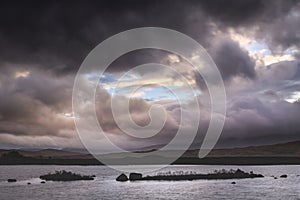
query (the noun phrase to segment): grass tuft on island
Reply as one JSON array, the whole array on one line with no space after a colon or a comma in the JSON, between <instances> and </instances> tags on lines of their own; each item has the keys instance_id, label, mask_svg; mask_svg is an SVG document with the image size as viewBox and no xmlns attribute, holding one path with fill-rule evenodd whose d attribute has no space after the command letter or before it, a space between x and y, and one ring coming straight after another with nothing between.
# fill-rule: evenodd
<instances>
[{"instance_id":1,"label":"grass tuft on island","mask_svg":"<svg viewBox=\"0 0 300 200\"><path fill-rule=\"evenodd\" d=\"M86 175L82 175L71 172L70 172L63 170L61 171L55 171L55 173L49 173L45 175L40 176L40 179L48 181L69 181L86 180L94 180L95 175L90 176Z\"/></svg>"},{"instance_id":2,"label":"grass tuft on island","mask_svg":"<svg viewBox=\"0 0 300 200\"><path fill-rule=\"evenodd\" d=\"M202 174L198 174L194 172L182 172L184 171L179 172L171 173L173 172L162 173L152 176L147 176L143 177L142 174L135 173L131 173L128 179L123 179L124 175L125 174L122 174L115 180L119 181L124 181L128 180L133 181L148 180L152 180L165 181L163 180L172 181L194 180L207 179L205 180L209 180L216 179L214 180L223 179L235 179L256 178L261 178L265 177L261 174L255 174L251 171L250 173L243 171L239 169L235 170L232 169L228 170L221 169L223 170L215 170L214 173ZM122 176L122 179L120 180L120 176Z\"/></svg>"}]
</instances>

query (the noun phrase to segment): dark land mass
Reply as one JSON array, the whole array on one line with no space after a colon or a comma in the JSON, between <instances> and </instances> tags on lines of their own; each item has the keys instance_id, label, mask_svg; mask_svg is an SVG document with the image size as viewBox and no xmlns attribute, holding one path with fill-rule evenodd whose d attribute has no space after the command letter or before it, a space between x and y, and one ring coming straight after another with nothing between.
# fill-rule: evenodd
<instances>
[{"instance_id":1,"label":"dark land mass","mask_svg":"<svg viewBox=\"0 0 300 200\"><path fill-rule=\"evenodd\" d=\"M240 148L224 149L215 149L206 157L200 160L197 156L199 150L188 150L178 159L171 164L215 165L284 165L282 164L296 165L300 165L300 141L264 146L257 146ZM37 150L33 151L25 150L0 150L0 165L103 165L99 161L89 154L84 151L68 152L70 151L51 149L45 149L43 150ZM167 164L161 162L164 157L172 157L172 152L176 151L170 151L159 155L147 156L144 162L138 162L142 159L129 157L126 153L106 154L105 157L110 160L112 164L118 165L127 164L129 159L139 164ZM149 149L144 151L134 151L137 153L151 152Z\"/></svg>"},{"instance_id":2,"label":"dark land mass","mask_svg":"<svg viewBox=\"0 0 300 200\"><path fill-rule=\"evenodd\" d=\"M44 175L40 176L40 179L48 181L69 181L86 180L94 180L94 176L82 175L70 172L64 170L62 171L56 171L56 172L51 174L51 173Z\"/></svg>"},{"instance_id":3,"label":"dark land mass","mask_svg":"<svg viewBox=\"0 0 300 200\"><path fill-rule=\"evenodd\" d=\"M116 180L121 182L128 181L149 181L153 180L158 181L176 181L191 180L189 181L202 179L209 180L231 179L236 179L257 178L261 178L265 177L261 174L256 174L252 172L248 173L243 171L239 169L235 170L230 169L232 170L227 171L223 169L224 170L216 171L213 173L206 174L186 173L183 172L179 174L161 174L152 176L148 176L144 177L139 173L130 173L129 178L124 174L121 174L118 178L117 176Z\"/></svg>"}]
</instances>

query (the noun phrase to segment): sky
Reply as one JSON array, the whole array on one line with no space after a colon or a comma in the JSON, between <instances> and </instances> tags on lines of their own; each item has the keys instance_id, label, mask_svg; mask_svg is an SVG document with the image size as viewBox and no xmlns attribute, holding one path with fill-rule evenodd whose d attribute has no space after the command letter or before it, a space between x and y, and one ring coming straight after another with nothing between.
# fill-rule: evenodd
<instances>
[{"instance_id":1,"label":"sky","mask_svg":"<svg viewBox=\"0 0 300 200\"><path fill-rule=\"evenodd\" d=\"M135 0L115 1L18 1L2 1L0 11L0 148L83 148L74 124L75 115L72 110L72 93L75 76L81 64L90 51L100 43L109 37L120 32L139 27L161 27L175 30L184 33L198 42L205 48L216 64L223 78L227 97L226 105L227 109L224 128L217 145L218 148L269 144L300 140L300 1L290 0L245 0L175 1L162 0L141 1ZM96 97L96 107L98 120L106 134L113 142L125 149L136 149L169 143L180 126L180 114L185 112L190 117L183 122L189 135L189 128L195 123L193 113L179 107L178 101L169 89L176 91L180 99L184 99L187 107L190 97L182 85L182 81L165 70L148 70L146 74L141 71L124 74L138 65L151 62L170 66L185 77L188 84L192 87L199 102L201 113L200 125L194 143L194 147L201 143L207 129L211 113L209 94L203 79L184 58L166 51L151 49L144 49L126 53L113 62L101 78ZM146 126L149 122L148 110L154 104L162 107L165 111L166 122L159 134L147 139L134 138L123 133L114 120L121 120L125 117L121 115L114 119L110 110L110 102L113 97L118 103L117 108L123 108L124 99L130 98L130 111L132 119L139 125ZM93 74L87 74L85 82L98 82L98 77ZM131 89L140 86L134 93L130 93ZM119 86L117 96L114 90ZM156 114L158 120L163 116ZM106 146L100 140L99 145Z\"/></svg>"}]
</instances>

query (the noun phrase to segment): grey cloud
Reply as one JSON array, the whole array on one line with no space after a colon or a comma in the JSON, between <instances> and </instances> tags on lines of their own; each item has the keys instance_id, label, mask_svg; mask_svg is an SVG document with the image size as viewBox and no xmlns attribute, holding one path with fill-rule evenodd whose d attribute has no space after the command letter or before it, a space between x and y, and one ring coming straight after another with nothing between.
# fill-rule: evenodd
<instances>
[{"instance_id":1,"label":"grey cloud","mask_svg":"<svg viewBox=\"0 0 300 200\"><path fill-rule=\"evenodd\" d=\"M297 46L299 49L300 41L300 18L299 14L300 8L300 2L295 0L295 4L293 6L286 15L282 15L281 17L276 18L270 23L262 24L256 34L257 36L258 37L267 42L274 53L278 53L279 54L283 52L285 50L290 47Z\"/></svg>"},{"instance_id":2,"label":"grey cloud","mask_svg":"<svg viewBox=\"0 0 300 200\"><path fill-rule=\"evenodd\" d=\"M112 142L116 144L121 148L128 150L141 147L145 147L158 144L157 142L163 143L167 143L173 138L177 131L179 123L176 119L178 116L173 114L171 111L167 111L167 115L166 122L163 128L155 135L151 137L144 139L136 138L129 135L123 132L118 126L116 122L116 117L122 121L122 118L129 118L125 113L117 116L113 116L111 108L111 98L118 98L114 101L118 103L113 105L116 107L127 107L125 99L123 99L127 97L114 95L113 97L104 90L100 88L97 92L96 103L96 111L99 123L104 131L106 135ZM145 126L151 121L148 114L151 103L145 101L145 100L137 98L131 98L130 101L129 108L130 116L135 123L140 126ZM159 121L164 121L164 116L158 116L162 119Z\"/></svg>"},{"instance_id":3,"label":"grey cloud","mask_svg":"<svg viewBox=\"0 0 300 200\"><path fill-rule=\"evenodd\" d=\"M202 10L207 13L209 18L217 24L219 28L225 32L228 27L232 27L243 30L244 35L251 34L254 29L254 34L256 38L267 43L274 53L280 54L285 50L290 47L296 46L299 47L300 36L299 33L299 18L300 2L297 0L247 0L243 1L235 0L214 0L212 1L201 1Z\"/></svg>"},{"instance_id":4,"label":"grey cloud","mask_svg":"<svg viewBox=\"0 0 300 200\"><path fill-rule=\"evenodd\" d=\"M210 1L201 1L200 3L204 11L210 16L214 19L219 21L223 24L231 26L248 26L254 24L261 23L259 22L267 23L271 22L275 19L279 18L289 12L293 7L297 1L293 0L246 0L242 1L236 0L214 0Z\"/></svg>"},{"instance_id":5,"label":"grey cloud","mask_svg":"<svg viewBox=\"0 0 300 200\"><path fill-rule=\"evenodd\" d=\"M229 103L228 113L223 133L222 138L235 138L240 141L244 141L242 145L245 145L245 142L249 140L257 140L256 144L270 143L280 141L299 140L300 138L299 134L300 128L298 121L298 117L300 113L300 109L299 105L293 104L288 103L284 101L278 101L273 103L267 102L263 102L256 98L241 98L236 100Z\"/></svg>"},{"instance_id":6,"label":"grey cloud","mask_svg":"<svg viewBox=\"0 0 300 200\"><path fill-rule=\"evenodd\" d=\"M284 80L296 80L300 77L297 77L298 72L299 74L300 69L298 65L299 65L297 61L284 61L276 63L267 66L259 70L260 75L260 79L263 80L267 81L268 83L272 83Z\"/></svg>"},{"instance_id":7,"label":"grey cloud","mask_svg":"<svg viewBox=\"0 0 300 200\"><path fill-rule=\"evenodd\" d=\"M154 26L165 27L185 32L187 24L185 22L191 4L178 1L152 1L150 2L130 1L125 2L121 1L92 1L87 2L77 1L56 3L51 1L38 2L34 1L21 2L15 1L7 2L3 3L0 9L0 26L2 27L0 32L1 52L0 60L17 63L27 63L31 65L37 63L49 70L53 71L60 74L76 72L81 62L90 50L100 42L114 34L130 29L145 26Z\"/></svg>"},{"instance_id":8,"label":"grey cloud","mask_svg":"<svg viewBox=\"0 0 300 200\"><path fill-rule=\"evenodd\" d=\"M262 92L262 99L264 98L270 101L277 101L282 100L282 98L281 94L274 90L270 89L268 90L266 90Z\"/></svg>"},{"instance_id":9,"label":"grey cloud","mask_svg":"<svg viewBox=\"0 0 300 200\"><path fill-rule=\"evenodd\" d=\"M221 38L216 38L209 50L210 54L221 72L222 75L225 80L233 76L242 76L247 78L254 79L256 75L255 68L255 63L253 59L249 56L248 52L242 49L241 48L238 43L229 38L223 37Z\"/></svg>"},{"instance_id":10,"label":"grey cloud","mask_svg":"<svg viewBox=\"0 0 300 200\"><path fill-rule=\"evenodd\" d=\"M276 7L282 14L288 12L292 4L290 1L278 1L274 2L254 0L241 2L236 0L228 1L188 1L184 2L178 1L155 1L144 3L137 1L132 1L125 3L112 3L108 1L90 1L90 5L79 1L75 1L71 4L67 3L56 4L49 1L38 3L34 2L34 7L30 6L30 1L25 4L20 2L5 3L2 7L1 17L2 19L1 24L2 30L0 34L0 39L4 48L0 57L0 61L9 61L15 63L28 63L31 65L36 63L46 68L45 70L63 73L76 72L81 62L87 54L93 47L106 38L121 31L142 26L160 26L177 30L187 34L199 41L206 47L210 46L211 40L214 39L211 34L212 29L210 25L211 20L217 23L219 19L223 24L230 22L224 29L232 24L244 23L244 21L255 23L254 19L256 19L264 24L265 17L258 18L258 13L265 13L265 15L271 15L269 7ZM159 53L153 53L149 56L142 53L116 61L115 66L111 69L120 70L125 70L139 64L162 57ZM242 71L249 75L253 77L253 72L249 71ZM224 71L226 77L231 74ZM10 24L18 24L18 26L10 26ZM31 12L31 16L26 14ZM269 35L273 32L279 31L271 31Z\"/></svg>"},{"instance_id":11,"label":"grey cloud","mask_svg":"<svg viewBox=\"0 0 300 200\"><path fill-rule=\"evenodd\" d=\"M28 77L13 78L13 77L1 83L0 88L0 96L1 100L0 105L0 133L9 133L15 135L53 135L65 137L68 136L73 136L68 133L66 134L65 130L74 130L74 125L71 119L64 116L64 112L71 112L70 99L71 82L66 76L66 79L56 79L56 81L51 81L56 78L32 71Z\"/></svg>"},{"instance_id":12,"label":"grey cloud","mask_svg":"<svg viewBox=\"0 0 300 200\"><path fill-rule=\"evenodd\" d=\"M277 97L277 93L275 91L271 90L268 90L264 92L264 95L273 97Z\"/></svg>"}]
</instances>

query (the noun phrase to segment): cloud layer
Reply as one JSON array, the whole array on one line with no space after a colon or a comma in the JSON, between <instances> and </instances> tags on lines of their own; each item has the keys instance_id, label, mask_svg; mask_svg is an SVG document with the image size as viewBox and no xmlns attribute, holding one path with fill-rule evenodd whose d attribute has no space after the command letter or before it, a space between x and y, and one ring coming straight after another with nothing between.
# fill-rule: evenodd
<instances>
[{"instance_id":1,"label":"cloud layer","mask_svg":"<svg viewBox=\"0 0 300 200\"><path fill-rule=\"evenodd\" d=\"M198 1L144 1L90 1L86 3L79 1L55 3L50 1L39 2L33 1L12 1L3 3L0 10L0 147L46 146L61 147L82 147L75 129L72 111L72 89L75 75L82 61L95 46L110 36L119 32L138 27L153 26L169 28L182 32L192 37L205 47L217 65L225 82L228 97L226 121L219 146L253 145L300 139L300 126L298 122L300 114L300 66L299 62L300 38L300 2L292 0L226 0ZM172 97L167 95L161 84L167 84L162 72L154 72L143 82L147 83L151 77L157 84L149 84L138 92L132 102L131 116L138 125L146 125L149 121L147 111L152 104L159 104L165 108L168 116L166 125L157 137L143 141L124 135L116 125L109 109L113 85L122 74L137 65L152 62L170 65L184 76L197 92L202 111L198 138L194 142L199 144L205 133L210 116L210 106L209 95L202 78L184 59L167 52L149 49L132 52L124 55L112 63L105 77L106 88L100 88L97 109L98 120L115 143L127 149L166 143L171 139L178 128L181 112L185 112ZM126 98L126 87L132 87L137 83L133 77L124 89L124 96L119 98ZM177 82L177 77L169 77L168 85L173 84L173 90ZM190 120L186 122L186 127L194 123L192 114ZM177 84L176 91L182 89Z\"/></svg>"}]
</instances>

